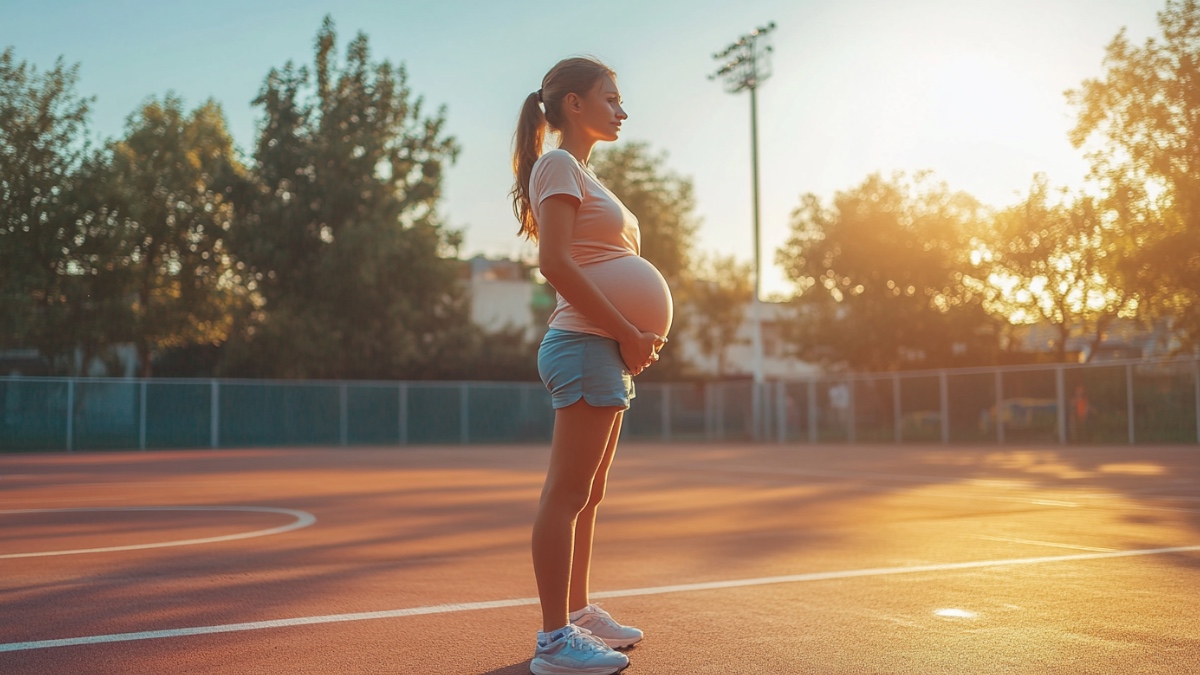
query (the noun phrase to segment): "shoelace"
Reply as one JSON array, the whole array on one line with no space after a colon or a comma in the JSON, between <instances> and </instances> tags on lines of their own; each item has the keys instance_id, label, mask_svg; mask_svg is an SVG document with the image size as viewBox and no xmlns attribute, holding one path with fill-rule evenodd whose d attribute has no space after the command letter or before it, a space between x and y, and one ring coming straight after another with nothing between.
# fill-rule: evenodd
<instances>
[{"instance_id":1,"label":"shoelace","mask_svg":"<svg viewBox=\"0 0 1200 675\"><path fill-rule=\"evenodd\" d=\"M608 648L586 629L572 625L570 630L565 636L567 640L572 646L581 651L603 651Z\"/></svg>"},{"instance_id":2,"label":"shoelace","mask_svg":"<svg viewBox=\"0 0 1200 675\"><path fill-rule=\"evenodd\" d=\"M612 628L621 628L622 626L611 617L611 615L601 608L598 604L594 603L587 606L588 612L589 613Z\"/></svg>"}]
</instances>

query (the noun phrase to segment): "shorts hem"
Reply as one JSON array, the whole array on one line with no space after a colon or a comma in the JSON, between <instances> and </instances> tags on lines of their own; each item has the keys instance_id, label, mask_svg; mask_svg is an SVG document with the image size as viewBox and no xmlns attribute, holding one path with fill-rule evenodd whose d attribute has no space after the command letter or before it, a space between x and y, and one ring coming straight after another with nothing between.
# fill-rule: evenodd
<instances>
[{"instance_id":1,"label":"shorts hem","mask_svg":"<svg viewBox=\"0 0 1200 675\"><path fill-rule=\"evenodd\" d=\"M584 401L589 405L593 407L617 407L627 410L630 408L630 403L627 399L615 398L610 402L602 397L590 396L585 393L575 393L566 397L552 397L552 407L557 410L572 405L580 400ZM594 400L598 398L602 399L600 401Z\"/></svg>"}]
</instances>

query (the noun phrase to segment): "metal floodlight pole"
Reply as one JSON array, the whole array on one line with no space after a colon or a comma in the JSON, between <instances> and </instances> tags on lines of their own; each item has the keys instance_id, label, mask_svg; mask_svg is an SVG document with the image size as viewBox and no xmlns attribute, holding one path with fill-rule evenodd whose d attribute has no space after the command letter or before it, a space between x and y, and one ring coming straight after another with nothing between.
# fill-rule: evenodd
<instances>
[{"instance_id":1,"label":"metal floodlight pole","mask_svg":"<svg viewBox=\"0 0 1200 675\"><path fill-rule=\"evenodd\" d=\"M753 390L754 434L757 439L764 427L761 400L764 377L763 370L763 345L761 323L761 282L760 217L757 120L757 101L756 92L759 84L770 75L769 55L773 48L766 43L765 37L775 28L775 23L771 22L743 36L723 50L712 56L723 64L709 77L710 81L721 77L726 83L727 91L734 94L749 89L751 110L752 192L754 251L754 292L751 305L752 317L752 346L754 354L753 372L755 385Z\"/></svg>"}]
</instances>

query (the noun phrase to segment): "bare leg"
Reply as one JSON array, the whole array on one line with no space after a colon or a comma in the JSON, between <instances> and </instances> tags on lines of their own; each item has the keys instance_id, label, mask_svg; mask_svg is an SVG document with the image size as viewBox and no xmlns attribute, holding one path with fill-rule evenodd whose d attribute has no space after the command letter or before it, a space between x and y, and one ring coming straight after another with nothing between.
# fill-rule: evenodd
<instances>
[{"instance_id":1,"label":"bare leg","mask_svg":"<svg viewBox=\"0 0 1200 675\"><path fill-rule=\"evenodd\" d=\"M616 407L592 407L582 400L556 411L549 467L533 529L532 546L534 568L542 610L544 631L556 630L568 624L568 592L571 581L571 568L576 520L589 502L593 482L606 453L611 432L620 409Z\"/></svg>"},{"instance_id":2,"label":"bare leg","mask_svg":"<svg viewBox=\"0 0 1200 675\"><path fill-rule=\"evenodd\" d=\"M569 611L576 611L583 608L589 604L589 584L593 537L597 507L604 498L608 473L614 458L623 419L623 411L617 415L608 439L604 456L592 482L588 503L578 517L576 523L569 596Z\"/></svg>"}]
</instances>

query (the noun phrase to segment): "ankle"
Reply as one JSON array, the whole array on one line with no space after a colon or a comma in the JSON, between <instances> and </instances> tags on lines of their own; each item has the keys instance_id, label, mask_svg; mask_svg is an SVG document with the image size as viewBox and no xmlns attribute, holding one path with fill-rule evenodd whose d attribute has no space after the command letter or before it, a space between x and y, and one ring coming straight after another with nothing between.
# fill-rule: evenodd
<instances>
[{"instance_id":1,"label":"ankle","mask_svg":"<svg viewBox=\"0 0 1200 675\"><path fill-rule=\"evenodd\" d=\"M578 609L569 612L568 617L568 621L574 621L580 618L586 614L592 605L588 604L584 604Z\"/></svg>"},{"instance_id":2,"label":"ankle","mask_svg":"<svg viewBox=\"0 0 1200 675\"><path fill-rule=\"evenodd\" d=\"M552 629L539 631L537 637L540 644L547 644L556 640L560 639L570 626L569 622L568 624Z\"/></svg>"}]
</instances>

